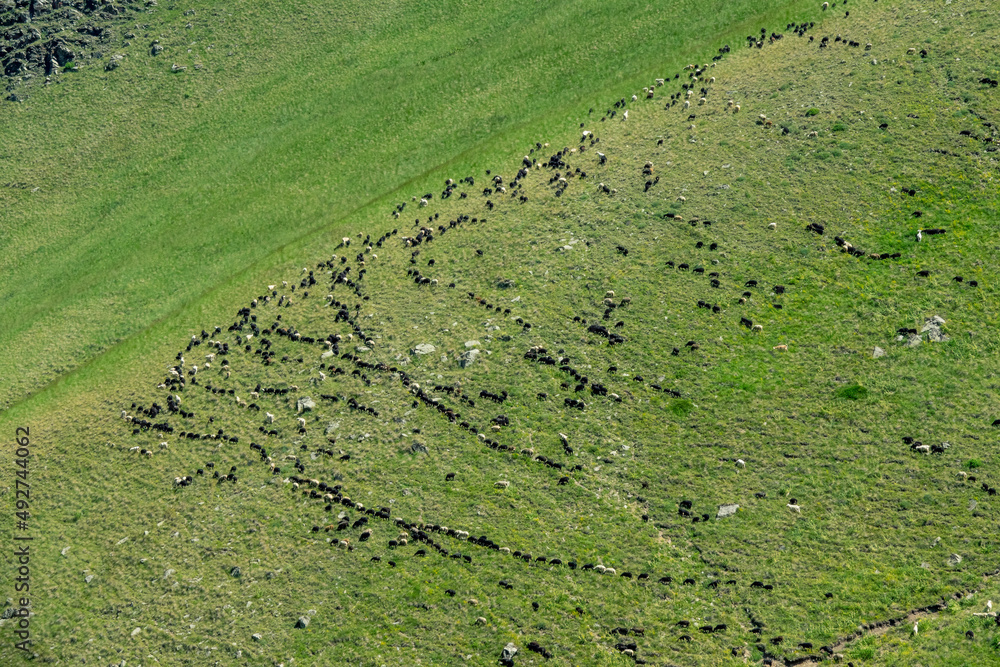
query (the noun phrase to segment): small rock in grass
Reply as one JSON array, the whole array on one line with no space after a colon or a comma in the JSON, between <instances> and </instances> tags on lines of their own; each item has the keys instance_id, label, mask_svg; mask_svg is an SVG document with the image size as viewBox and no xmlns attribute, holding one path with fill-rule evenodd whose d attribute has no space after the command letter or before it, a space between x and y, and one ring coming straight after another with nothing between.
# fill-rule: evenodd
<instances>
[{"instance_id":1,"label":"small rock in grass","mask_svg":"<svg viewBox=\"0 0 1000 667\"><path fill-rule=\"evenodd\" d=\"M722 518L734 515L738 511L740 507L738 504L724 504L718 507L717 518Z\"/></svg>"}]
</instances>

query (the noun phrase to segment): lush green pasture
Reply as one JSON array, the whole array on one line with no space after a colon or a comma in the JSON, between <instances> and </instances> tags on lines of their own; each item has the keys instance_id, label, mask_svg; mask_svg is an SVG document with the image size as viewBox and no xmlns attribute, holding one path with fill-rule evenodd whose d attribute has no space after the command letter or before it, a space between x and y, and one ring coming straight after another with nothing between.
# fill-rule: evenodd
<instances>
[{"instance_id":1,"label":"lush green pasture","mask_svg":"<svg viewBox=\"0 0 1000 667\"><path fill-rule=\"evenodd\" d=\"M492 146L503 158L477 153L353 214L342 226L281 249L170 319L127 340L35 400L8 411L3 429L30 423L40 455L32 461L38 542L34 626L40 658L87 664L494 664L508 640L521 648L514 664L629 665L636 662L614 647L622 639L636 642L636 658L658 665L726 665L815 656L827 645L856 665L995 665L1000 629L981 612L996 593L998 503L980 485L997 486L998 351L996 142L987 142L1000 118L998 91L978 80L998 76L996 12L987 1L942 5L880 1L837 6L803 38L791 33L759 50L740 47L700 77L707 103L663 108L690 72L644 98L640 85L583 100L584 113L544 121L545 132L520 140L518 130ZM310 497L287 481L292 475L338 484L349 498L412 522L449 526L532 555L531 562L431 531L433 540L472 561L442 557L422 543L389 547L400 527L370 517L371 539L361 541L362 527L321 530L361 511ZM278 334L227 331L252 299L259 328L287 327L316 339L340 333L339 353L398 370L374 369ZM139 432L118 418L174 394L193 416L164 415L176 433ZM940 315L949 340L908 347L895 336ZM566 146L568 167L532 169L515 189L514 175L535 140L550 144L530 154L543 161ZM946 609L889 629L844 641L862 628L946 600ZM184 388L159 389L178 353L201 370ZM184 349L203 328L231 346L228 377L218 355L207 368L208 342ZM399 370L461 416L453 423L404 386ZM538 344L589 380L584 388L565 370L523 358ZM471 175L467 198L438 199L443 180ZM627 339L614 347L574 318L603 323ZM326 306L326 294L346 304L364 339ZM463 420L516 451L496 452L459 425ZM375 240L395 228L399 232L358 262L363 233ZM628 115L600 120L613 101L635 93ZM327 275L349 266L365 300ZM411 201L397 220L392 205L429 191L436 195L425 209ZM300 432L295 401L306 394L317 400ZM910 450L903 437L949 447L932 455ZM282 474L272 475L248 443L263 444ZM178 437L222 429L239 443ZM569 560L615 568L617 576L567 567ZM421 225L434 229L435 240L404 247ZM632 301L603 316L607 290ZM839 251L835 235L866 251L860 258ZM206 463L222 474L236 466L238 481L217 483ZM288 395L250 394L258 385L293 389ZM861 43L818 48L826 34ZM497 173L509 191L481 194ZM683 499L708 522L678 516ZM713 518L724 502L741 505L733 517ZM318 285L297 289L304 269L314 271ZM271 340L272 365L261 363L261 338ZM481 391L509 393L502 406L480 397ZM642 636L612 636L617 627L643 627ZM553 653L548 661L526 649L532 640ZM292 306L262 301L270 286ZM457 359L471 348L481 352L467 369ZM916 243L917 228L947 229ZM436 387L458 385L474 404ZM348 408L350 398L379 412L377 416ZM175 476L193 475L192 486L172 488ZM580 121L601 141L581 141ZM411 270L438 282L417 286ZM590 392L596 382L621 399ZM490 428L501 413L510 425Z\"/></svg>"},{"instance_id":2,"label":"lush green pasture","mask_svg":"<svg viewBox=\"0 0 1000 667\"><path fill-rule=\"evenodd\" d=\"M808 6L803 0L740 0L736 2L604 3L451 3L165 2L148 14L147 22L114 30L110 51L126 55L118 70L104 72L104 61L83 63L81 71L55 74L53 85L26 87L26 103L3 102L0 208L0 347L11 352L0 361L0 408L4 408L138 332L193 305L208 292L259 263L271 266L276 251L309 235L338 227L350 213L450 162L478 168L530 138L547 135L608 88L645 79L731 40L762 21L774 23ZM148 48L155 38L165 50L155 57Z\"/></svg>"}]
</instances>

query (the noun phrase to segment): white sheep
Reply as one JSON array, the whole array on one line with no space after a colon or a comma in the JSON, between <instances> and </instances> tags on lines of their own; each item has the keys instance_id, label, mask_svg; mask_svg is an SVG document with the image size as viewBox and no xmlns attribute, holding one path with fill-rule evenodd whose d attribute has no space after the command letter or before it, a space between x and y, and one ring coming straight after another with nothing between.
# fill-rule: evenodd
<instances>
[{"instance_id":1,"label":"white sheep","mask_svg":"<svg viewBox=\"0 0 1000 667\"><path fill-rule=\"evenodd\" d=\"M741 459L737 459L736 464L738 467L745 468L746 466L745 461Z\"/></svg>"},{"instance_id":2,"label":"white sheep","mask_svg":"<svg viewBox=\"0 0 1000 667\"><path fill-rule=\"evenodd\" d=\"M628 119L628 110L624 111L622 120L625 121Z\"/></svg>"},{"instance_id":3,"label":"white sheep","mask_svg":"<svg viewBox=\"0 0 1000 667\"><path fill-rule=\"evenodd\" d=\"M699 105L703 105L706 104L708 98L702 97L699 99Z\"/></svg>"},{"instance_id":4,"label":"white sheep","mask_svg":"<svg viewBox=\"0 0 1000 667\"><path fill-rule=\"evenodd\" d=\"M632 103L633 102L637 101L638 98L637 95L633 94L631 98Z\"/></svg>"},{"instance_id":5,"label":"white sheep","mask_svg":"<svg viewBox=\"0 0 1000 667\"><path fill-rule=\"evenodd\" d=\"M763 329L763 326L759 324L755 324L757 325L753 325L752 330L753 332L762 333Z\"/></svg>"},{"instance_id":6,"label":"white sheep","mask_svg":"<svg viewBox=\"0 0 1000 667\"><path fill-rule=\"evenodd\" d=\"M776 230L776 228L777 226L775 222L772 222L768 224L768 229L772 230Z\"/></svg>"},{"instance_id":7,"label":"white sheep","mask_svg":"<svg viewBox=\"0 0 1000 667\"><path fill-rule=\"evenodd\" d=\"M787 506L789 509L793 510L798 513L801 513L801 506L797 504L788 503Z\"/></svg>"},{"instance_id":8,"label":"white sheep","mask_svg":"<svg viewBox=\"0 0 1000 667\"><path fill-rule=\"evenodd\" d=\"M738 104L736 104L734 108L734 113L736 113L740 112L741 108L742 107Z\"/></svg>"},{"instance_id":9,"label":"white sheep","mask_svg":"<svg viewBox=\"0 0 1000 667\"><path fill-rule=\"evenodd\" d=\"M272 413L266 412L265 415L265 422L269 424L273 423L275 419L275 417Z\"/></svg>"},{"instance_id":10,"label":"white sheep","mask_svg":"<svg viewBox=\"0 0 1000 667\"><path fill-rule=\"evenodd\" d=\"M689 100L685 100L683 106L684 109L689 109L690 107L690 102Z\"/></svg>"},{"instance_id":11,"label":"white sheep","mask_svg":"<svg viewBox=\"0 0 1000 667\"><path fill-rule=\"evenodd\" d=\"M495 482L494 487L498 489L505 489L509 487L510 483L509 481L505 480L500 480L500 481Z\"/></svg>"},{"instance_id":12,"label":"white sheep","mask_svg":"<svg viewBox=\"0 0 1000 667\"><path fill-rule=\"evenodd\" d=\"M822 10L825 11L829 8L829 3L824 1L821 7Z\"/></svg>"}]
</instances>

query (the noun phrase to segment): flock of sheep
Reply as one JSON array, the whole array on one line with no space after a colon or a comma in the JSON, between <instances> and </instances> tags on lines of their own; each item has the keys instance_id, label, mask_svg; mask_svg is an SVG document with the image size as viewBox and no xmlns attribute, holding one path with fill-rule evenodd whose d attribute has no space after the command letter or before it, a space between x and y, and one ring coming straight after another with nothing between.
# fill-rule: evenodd
<instances>
[{"instance_id":1,"label":"flock of sheep","mask_svg":"<svg viewBox=\"0 0 1000 667\"><path fill-rule=\"evenodd\" d=\"M448 179L438 198L429 192L411 201L423 215L412 222L416 233L398 228L344 238L330 257L302 270L297 279L269 285L237 311L232 323L193 335L155 384L167 397L120 412L134 435L172 436L175 441L220 441L249 448L268 475L282 479L291 493L313 501L325 514L339 513L340 519L312 526L311 532L337 535L330 543L352 553L363 543L384 539L390 555L372 555L370 561L396 567L392 553L408 549L416 557L440 556L472 565L476 549L491 551L535 567L563 568L574 576L597 575L664 587L745 588L764 593L775 590L776 584L760 581L673 579L670 573L581 561L569 554L542 554L528 545L513 545L457 527L399 517L385 504L366 505L351 497L350 482L323 478L330 473L327 460L348 464L352 458L329 436L321 446L302 444L300 450L277 458L293 436L309 435L326 407L346 407L363 418L378 417L380 412L345 396L357 382L370 386L375 378L391 388L398 405L453 426L472 444L523 458L550 472L558 487L577 483L585 472L582 465L569 463L576 453L568 435L558 434L565 460L557 460L503 435L511 421L501 413L480 424L462 409L481 414L486 401L501 407L510 395L506 389L469 394L461 385L422 385L400 365L378 360L382 343L361 311L379 308L370 288L388 258L401 255L409 261L404 277L414 290L458 290L425 252L469 228L489 226L489 213L506 200L524 205L529 199L525 184L542 185L537 175L544 171L553 196L560 197L608 165L609 156L596 150L602 138L583 128L578 145L565 147L546 156L548 144L535 143L510 178L486 171L487 186L473 194L476 178ZM575 365L571 355L549 351L543 343L523 347L522 363L556 369L562 375L563 410L588 410L595 401L621 402L628 391L613 384L621 381L612 365L604 378ZM774 309L785 308L788 290L782 284L762 289L763 280L751 279L728 287L721 272L667 259L665 269L705 276L710 290L738 290L714 303L700 299L695 305L760 335L764 327L743 315L731 316L729 311L764 293ZM731 48L725 45L711 64L690 66L643 89L642 100L657 99L657 90L685 76L679 90L666 97L666 108L708 104L716 78L709 72ZM600 304L600 319L576 314L572 323L611 346L626 345L632 299L608 290ZM453 292L452 306L500 315L526 337L537 326L515 310L472 292ZM212 460L172 477L175 488L189 487L206 478L221 484L238 482L236 465L222 475ZM213 425L223 414L204 414L207 393L241 411L235 435ZM301 332L295 322L308 305L327 313L325 330ZM425 211L454 195L469 209L446 222ZM674 398L683 397L682 391L636 375L629 382ZM679 503L676 514L695 523L712 519L711 512L694 512L692 500ZM622 97L597 121L628 120L629 103ZM660 184L653 162L646 162L640 175L644 192ZM641 664L645 663L634 640L619 640L615 648ZM747 47L758 48L781 41L783 34L748 36ZM284 370L286 379L264 387L258 379L267 368ZM672 221L710 229L713 221L670 214ZM893 259L859 251L838 236L837 243L844 252L872 259ZM724 623L699 627L704 634L730 632ZM763 643L757 645L767 662L783 660ZM696 243L695 251L716 252L720 242ZM791 497L786 511L801 515L806 507ZM786 26L802 37L813 23ZM614 197L617 190L594 182L597 192ZM761 637L767 628L755 621L748 632ZM391 215L401 221L408 203L398 204ZM916 240L945 231L924 229L916 232ZM547 657L551 652L535 642L528 648ZM366 346L366 356L346 349L349 344ZM683 347L691 355L701 347L693 339ZM136 445L131 451L153 457L153 450ZM509 490L511 480L495 481L497 491ZM620 635L643 636L641 629L621 629ZM316 403L299 385L321 392ZM782 645L785 637L771 634L770 647ZM741 105L728 99L725 108L738 114ZM627 263L629 249L619 244L617 254ZM823 225L810 225L808 233L825 234ZM674 625L683 632L691 623L683 618ZM445 482L454 482L461 472L447 472ZM679 634L677 641L692 642L691 634ZM550 401L548 393L538 393L537 401ZM801 642L799 650L812 650L811 642ZM500 589L512 590L510 582L499 581ZM834 649L825 645L820 653L830 655ZM746 468L744 459L735 460L737 468ZM637 93L630 103L642 104ZM761 114L761 125L772 122Z\"/></svg>"}]
</instances>

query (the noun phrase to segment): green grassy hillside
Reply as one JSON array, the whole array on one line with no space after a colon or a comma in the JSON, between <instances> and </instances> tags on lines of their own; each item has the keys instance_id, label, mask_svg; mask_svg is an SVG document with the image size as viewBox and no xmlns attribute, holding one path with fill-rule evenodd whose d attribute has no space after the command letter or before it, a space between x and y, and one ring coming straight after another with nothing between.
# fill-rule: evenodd
<instances>
[{"instance_id":1,"label":"green grassy hillside","mask_svg":"<svg viewBox=\"0 0 1000 667\"><path fill-rule=\"evenodd\" d=\"M526 139L518 130L368 207L271 255L175 316L117 346L57 386L3 414L3 429L29 425L36 456L31 459L35 652L41 660L94 664L495 664L508 641L519 648L513 664L630 665L816 664L836 660L857 665L991 665L999 659L1000 630L986 600L997 603L997 349L997 124L999 120L996 10L984 0L943 5L885 0L811 9L790 21L818 21L800 34L784 22L766 24L759 48L741 39L721 59L714 41L690 57L696 68L667 67L582 103Z\"/></svg>"},{"instance_id":2,"label":"green grassy hillside","mask_svg":"<svg viewBox=\"0 0 1000 667\"><path fill-rule=\"evenodd\" d=\"M48 86L35 77L14 87L23 102L2 102L7 122L0 129L3 223L0 232L0 347L17 351L0 362L0 408L5 408L156 322L177 313L252 265L270 266L276 250L342 223L351 212L453 160L474 167L556 127L601 91L685 62L701 45L730 38L763 21L781 20L806 6L802 0L741 0L727 3L574 3L541 9L529 2L466 5L433 3L165 2L149 9L144 22L120 26L109 20L101 59L76 62L78 71L55 71ZM79 25L69 21L51 39L76 37ZM114 71L105 71L107 59L124 55Z\"/></svg>"}]
</instances>

